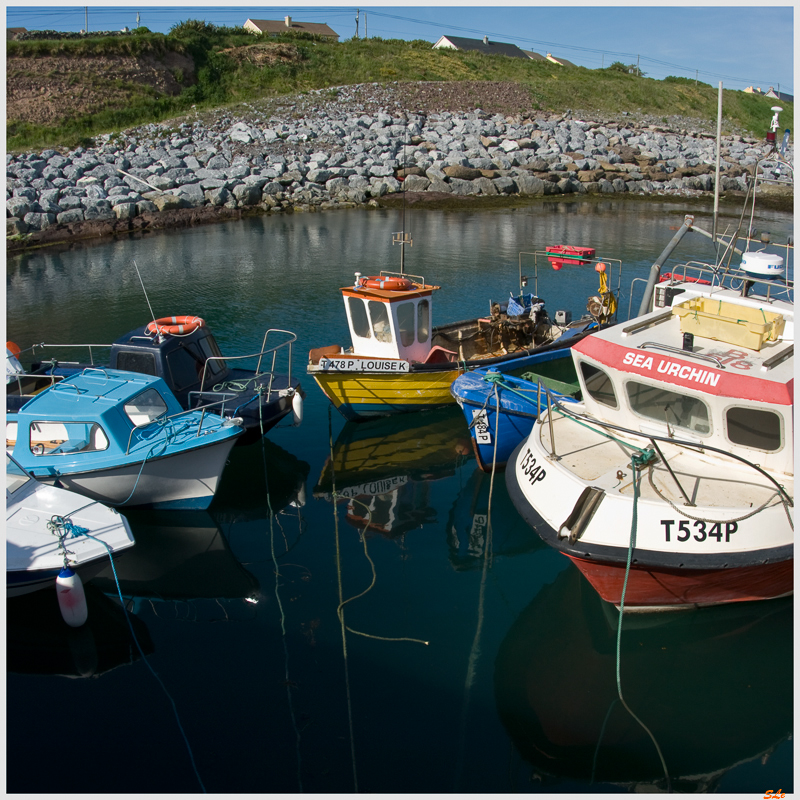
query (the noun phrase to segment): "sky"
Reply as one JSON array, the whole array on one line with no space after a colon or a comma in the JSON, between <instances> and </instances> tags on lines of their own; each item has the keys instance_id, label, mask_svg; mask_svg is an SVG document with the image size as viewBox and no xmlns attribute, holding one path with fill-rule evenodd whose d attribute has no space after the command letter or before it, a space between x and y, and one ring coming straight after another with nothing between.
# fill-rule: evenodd
<instances>
[{"instance_id":1,"label":"sky","mask_svg":"<svg viewBox=\"0 0 800 800\"><path fill-rule=\"evenodd\" d=\"M563 57L575 64L592 69L606 67L616 61L637 65L647 77L658 79L673 76L695 79L716 87L721 81L725 89L771 88L793 95L794 67L794 2L767 6L717 5L601 5L583 4L489 6L472 4L343 6L312 4L285 6L226 6L219 4L154 5L6 6L7 27L69 31L97 31L146 26L152 31L166 33L177 23L194 18L216 25L241 26L248 18L280 20L289 15L297 21L326 23L344 40L357 36L425 40L433 43L446 34L515 44L523 49Z\"/></svg>"}]
</instances>

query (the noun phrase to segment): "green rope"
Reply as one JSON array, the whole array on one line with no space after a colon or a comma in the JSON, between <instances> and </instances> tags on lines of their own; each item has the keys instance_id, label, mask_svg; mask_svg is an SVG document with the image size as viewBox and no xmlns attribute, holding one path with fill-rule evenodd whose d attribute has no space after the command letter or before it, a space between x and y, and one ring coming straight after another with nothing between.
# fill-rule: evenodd
<instances>
[{"instance_id":1,"label":"green rope","mask_svg":"<svg viewBox=\"0 0 800 800\"><path fill-rule=\"evenodd\" d=\"M616 650L616 680L619 699L624 707L646 732L653 742L662 765L667 783L667 788L671 793L671 786L670 779L661 749L652 733L630 708L627 704L622 693L620 672L621 658L621 641L625 599L632 560L632 554L635 547L637 527L638 484L636 471L638 466L644 466L655 453L650 450L650 457L646 457L644 453L632 454L630 461L633 474L633 495L632 518L624 581L620 600Z\"/></svg>"}]
</instances>

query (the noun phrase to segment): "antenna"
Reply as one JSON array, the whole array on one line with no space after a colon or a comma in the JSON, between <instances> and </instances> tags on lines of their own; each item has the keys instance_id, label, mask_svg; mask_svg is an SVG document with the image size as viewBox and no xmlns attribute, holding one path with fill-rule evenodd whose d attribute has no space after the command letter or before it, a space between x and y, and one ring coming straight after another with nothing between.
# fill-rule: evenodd
<instances>
[{"instance_id":1,"label":"antenna","mask_svg":"<svg viewBox=\"0 0 800 800\"><path fill-rule=\"evenodd\" d=\"M144 295L148 305L153 323L155 324L156 319L149 300L144 284L137 266L134 259L134 265L142 287Z\"/></svg>"},{"instance_id":2,"label":"antenna","mask_svg":"<svg viewBox=\"0 0 800 800\"><path fill-rule=\"evenodd\" d=\"M405 234L405 181L406 177L405 173L406 161L406 144L404 141L403 148L403 192L402 190L403 199L401 221L402 232L393 233L392 244L400 244L401 248L400 255L400 274L404 274L404 248L406 244L412 246L413 242L409 234Z\"/></svg>"}]
</instances>

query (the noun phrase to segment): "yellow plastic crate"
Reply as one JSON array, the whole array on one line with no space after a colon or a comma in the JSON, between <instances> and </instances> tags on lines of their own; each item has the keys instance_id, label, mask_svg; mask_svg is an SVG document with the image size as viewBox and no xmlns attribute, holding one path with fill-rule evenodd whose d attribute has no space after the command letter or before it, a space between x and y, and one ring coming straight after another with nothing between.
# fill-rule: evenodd
<instances>
[{"instance_id":1,"label":"yellow plastic crate","mask_svg":"<svg viewBox=\"0 0 800 800\"><path fill-rule=\"evenodd\" d=\"M731 344L758 351L767 341L776 341L784 331L785 319L781 314L760 309L708 298L694 298L673 306L672 313L680 317L680 327L682 332Z\"/></svg>"}]
</instances>

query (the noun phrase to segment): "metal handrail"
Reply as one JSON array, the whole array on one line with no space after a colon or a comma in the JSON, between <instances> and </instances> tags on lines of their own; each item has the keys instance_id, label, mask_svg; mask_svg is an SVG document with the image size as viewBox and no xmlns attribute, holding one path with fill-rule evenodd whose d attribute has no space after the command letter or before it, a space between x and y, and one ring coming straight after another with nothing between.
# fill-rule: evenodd
<instances>
[{"instance_id":1,"label":"metal handrail","mask_svg":"<svg viewBox=\"0 0 800 800\"><path fill-rule=\"evenodd\" d=\"M206 410L212 406L218 405L220 401L212 403L186 410L183 410L174 414L165 416L161 415L145 423L138 425L134 424L129 436L125 454L129 454L133 436L136 431L142 431L152 425L157 424L162 427L180 417L195 413L199 410L202 412L199 420L195 437L199 437L202 431L202 427L205 419ZM224 426L225 422L223 419L218 426L220 428ZM216 427L211 430L216 430Z\"/></svg>"},{"instance_id":2,"label":"metal handrail","mask_svg":"<svg viewBox=\"0 0 800 800\"><path fill-rule=\"evenodd\" d=\"M712 362L720 369L726 369L720 359L714 356L695 352L657 342L645 342L637 346L641 349L658 349L688 358L694 358Z\"/></svg>"},{"instance_id":3,"label":"metal handrail","mask_svg":"<svg viewBox=\"0 0 800 800\"><path fill-rule=\"evenodd\" d=\"M270 378L268 390L268 396L271 394L276 362L278 353L284 348L288 348L288 381L291 386L292 354L292 344L298 339L295 333L281 329L269 329L265 332L260 352L238 356L210 356L206 358L199 392L211 391L205 388L210 362L226 362L239 361L258 357L258 362L256 368L256 377L265 374L270 374ZM291 338L271 348L266 348L270 333L276 334L281 333L287 335ZM262 372L261 367L264 357L272 352L272 359L269 371Z\"/></svg>"},{"instance_id":4,"label":"metal handrail","mask_svg":"<svg viewBox=\"0 0 800 800\"><path fill-rule=\"evenodd\" d=\"M38 343L29 348L34 355L37 348L63 348L89 348L89 360L91 365L94 366L93 352L92 348L106 348L110 349L113 346L110 344L54 344ZM63 362L66 363L81 363L79 362Z\"/></svg>"}]
</instances>

